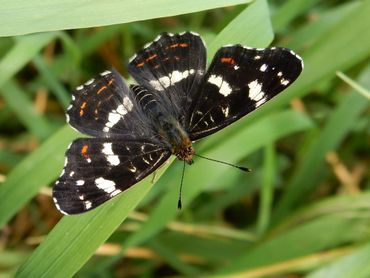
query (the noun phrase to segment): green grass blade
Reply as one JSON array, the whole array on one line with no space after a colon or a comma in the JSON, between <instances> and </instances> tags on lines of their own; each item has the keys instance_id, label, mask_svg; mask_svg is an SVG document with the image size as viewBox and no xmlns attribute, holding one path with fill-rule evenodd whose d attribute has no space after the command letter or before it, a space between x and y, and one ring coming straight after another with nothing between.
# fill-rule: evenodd
<instances>
[{"instance_id":1,"label":"green grass blade","mask_svg":"<svg viewBox=\"0 0 370 278\"><path fill-rule=\"evenodd\" d=\"M294 173L287 187L287 189L276 210L275 215L277 221L286 215L292 207L298 203L318 186L317 181L318 175L324 164L326 153L336 149L345 137L351 130L353 125L358 119L362 112L369 106L369 102L365 101L364 97L356 92L352 92L345 97L330 117L318 138L310 146L307 150L303 160ZM370 66L365 71L360 79L360 83L365 87L370 87ZM317 173L314 175L311 173Z\"/></svg>"},{"instance_id":2,"label":"green grass blade","mask_svg":"<svg viewBox=\"0 0 370 278\"><path fill-rule=\"evenodd\" d=\"M0 13L1 22L0 27L0 36L11 36L39 32L109 25L177 15L245 3L250 2L247 0L189 0L185 1L171 0L149 0L133 1L129 0L113 1L98 1L82 2L69 0L67 1L47 1L35 0L31 2L27 2L20 0L7 1L3 1Z\"/></svg>"},{"instance_id":3,"label":"green grass blade","mask_svg":"<svg viewBox=\"0 0 370 278\"><path fill-rule=\"evenodd\" d=\"M153 250L155 252L162 257L164 261L165 261L172 267L177 270L181 274L185 276L186 277L197 277L202 272L195 267L182 261L172 248L159 240L153 240L148 243L148 244Z\"/></svg>"},{"instance_id":4,"label":"green grass blade","mask_svg":"<svg viewBox=\"0 0 370 278\"><path fill-rule=\"evenodd\" d=\"M33 60L33 62L36 67L40 73L45 83L51 90L62 105L64 108L68 108L67 107L70 102L70 94L57 79L57 78L45 63L40 55L36 55Z\"/></svg>"},{"instance_id":5,"label":"green grass blade","mask_svg":"<svg viewBox=\"0 0 370 278\"><path fill-rule=\"evenodd\" d=\"M265 148L264 152L265 152L264 178L262 187L261 192L260 200L259 213L257 223L257 230L260 235L264 234L268 227L270 222L272 204L273 202L273 196L274 184L276 173L276 152L274 148L273 144L268 144Z\"/></svg>"},{"instance_id":6,"label":"green grass blade","mask_svg":"<svg viewBox=\"0 0 370 278\"><path fill-rule=\"evenodd\" d=\"M18 38L15 44L0 61L0 88L8 80L13 76L22 68L46 45L53 39L56 37L57 33L44 33L42 34L35 34ZM6 26L2 25L3 27L7 28Z\"/></svg>"},{"instance_id":7,"label":"green grass blade","mask_svg":"<svg viewBox=\"0 0 370 278\"><path fill-rule=\"evenodd\" d=\"M15 80L8 80L2 87L0 91L5 101L15 114L18 119L24 124L31 133L39 139L44 139L52 133L53 129L52 125L41 114L37 112L35 108L31 102L27 97L26 92L19 86Z\"/></svg>"},{"instance_id":8,"label":"green grass blade","mask_svg":"<svg viewBox=\"0 0 370 278\"><path fill-rule=\"evenodd\" d=\"M76 137L76 133L69 127L65 126L58 131L39 148L17 165L7 177L6 181L0 186L0 197L2 200L0 203L0 227L4 226L10 218L16 214L31 198L35 196L42 186L46 186L58 177L62 168L64 159L64 153L69 143Z\"/></svg>"},{"instance_id":9,"label":"green grass blade","mask_svg":"<svg viewBox=\"0 0 370 278\"><path fill-rule=\"evenodd\" d=\"M309 221L302 222L297 226L291 228L274 236L270 236L255 246L249 249L242 255L237 258L229 265L224 268L220 268L217 274L228 274L242 272L288 260L304 256L340 245L347 244L352 241L358 240L362 240L367 237L366 228L370 223L368 218L358 217L348 217L348 214L354 214L349 207L349 211L343 210L339 213L331 213L313 219ZM370 213L368 209L366 213Z\"/></svg>"},{"instance_id":10,"label":"green grass blade","mask_svg":"<svg viewBox=\"0 0 370 278\"><path fill-rule=\"evenodd\" d=\"M348 76L341 72L337 72L337 76L341 78L342 80L348 84L359 93L363 96L369 100L370 100L370 91L359 84L352 79L348 77Z\"/></svg>"},{"instance_id":11,"label":"green grass blade","mask_svg":"<svg viewBox=\"0 0 370 278\"><path fill-rule=\"evenodd\" d=\"M275 31L278 32L285 28L291 21L302 13L306 12L309 8L315 5L320 0L313 0L309 1L303 0L288 0L290 1L285 1L285 3L279 7L279 8L272 16L272 23Z\"/></svg>"},{"instance_id":12,"label":"green grass blade","mask_svg":"<svg viewBox=\"0 0 370 278\"><path fill-rule=\"evenodd\" d=\"M364 36L370 28L370 20L367 19L370 12L370 1L363 1L340 21L324 34L317 39L315 44L302 55L305 64L305 68L301 75L292 87L284 93L271 101L274 105L261 107L261 110L268 110L285 105L294 98L301 97L307 94L321 82L325 80L329 80L333 78L338 70L344 71L368 58L370 54L370 36Z\"/></svg>"},{"instance_id":13,"label":"green grass blade","mask_svg":"<svg viewBox=\"0 0 370 278\"><path fill-rule=\"evenodd\" d=\"M370 242L369 242L361 247L347 255L324 267L305 277L308 278L324 278L329 277L344 278L348 277L365 278L370 277L370 266L369 262L370 254Z\"/></svg>"}]
</instances>

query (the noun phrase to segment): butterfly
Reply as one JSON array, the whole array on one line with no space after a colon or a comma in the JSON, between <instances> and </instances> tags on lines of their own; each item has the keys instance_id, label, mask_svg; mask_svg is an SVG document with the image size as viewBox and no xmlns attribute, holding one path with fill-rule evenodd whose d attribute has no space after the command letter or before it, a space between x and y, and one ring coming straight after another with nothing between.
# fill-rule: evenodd
<instances>
[{"instance_id":1,"label":"butterfly","mask_svg":"<svg viewBox=\"0 0 370 278\"><path fill-rule=\"evenodd\" d=\"M92 137L75 139L66 151L64 168L53 188L53 199L58 210L65 214L78 214L91 210L124 191L150 174L160 166L172 155L188 164L192 164L195 153L193 142L221 130L256 109L282 91L295 81L303 69L303 60L290 49L275 47L262 49L246 47L238 44L224 46L218 50L206 71L206 46L199 35L193 32L186 32L178 34L163 33L135 54L129 61L128 71L138 84L129 85L115 69L107 71L79 86L72 92L72 101L66 112L67 121L73 128Z\"/></svg>"}]
</instances>

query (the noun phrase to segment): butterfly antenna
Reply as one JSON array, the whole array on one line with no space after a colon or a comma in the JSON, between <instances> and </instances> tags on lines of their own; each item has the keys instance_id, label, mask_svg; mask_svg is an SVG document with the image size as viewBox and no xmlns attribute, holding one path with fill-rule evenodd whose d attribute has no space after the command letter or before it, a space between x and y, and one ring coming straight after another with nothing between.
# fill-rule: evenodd
<instances>
[{"instance_id":1,"label":"butterfly antenna","mask_svg":"<svg viewBox=\"0 0 370 278\"><path fill-rule=\"evenodd\" d=\"M181 180L179 193L178 204L178 209L180 210L182 207L182 191L184 176L185 170L185 166L186 164L184 160L183 165L183 167Z\"/></svg>"},{"instance_id":2,"label":"butterfly antenna","mask_svg":"<svg viewBox=\"0 0 370 278\"><path fill-rule=\"evenodd\" d=\"M245 172L251 172L251 169L250 169L246 167L236 165L226 162L210 158L202 156L202 155L197 154L193 154L193 155L198 157L201 158L211 161L219 163L230 166L236 168Z\"/></svg>"}]
</instances>

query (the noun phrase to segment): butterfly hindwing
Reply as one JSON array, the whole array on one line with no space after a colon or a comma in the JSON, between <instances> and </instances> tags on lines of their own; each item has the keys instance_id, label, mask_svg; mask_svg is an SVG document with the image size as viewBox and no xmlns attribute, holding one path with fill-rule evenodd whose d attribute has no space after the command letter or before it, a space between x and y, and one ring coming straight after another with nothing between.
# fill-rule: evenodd
<instances>
[{"instance_id":1,"label":"butterfly hindwing","mask_svg":"<svg viewBox=\"0 0 370 278\"><path fill-rule=\"evenodd\" d=\"M71 126L81 132L92 136L103 137L113 137L117 136L130 138L146 136L148 129L145 125L145 122L140 115L133 94L123 80L119 73L114 70L103 72L98 76L88 81L83 85L77 87L72 94L72 102L67 111L67 120Z\"/></svg>"},{"instance_id":2,"label":"butterfly hindwing","mask_svg":"<svg viewBox=\"0 0 370 278\"><path fill-rule=\"evenodd\" d=\"M259 49L244 47L240 45L234 45L221 48L216 54L208 70L200 87L196 98L192 104L188 118L188 125L187 129L192 140L196 140L213 133L221 129L247 114L263 104L290 85L299 75L303 68L303 63L301 58L290 50L283 48L273 48Z\"/></svg>"},{"instance_id":3,"label":"butterfly hindwing","mask_svg":"<svg viewBox=\"0 0 370 278\"><path fill-rule=\"evenodd\" d=\"M187 113L187 110L198 88L204 74L206 63L206 50L203 42L198 34L191 32L187 32L178 34L163 33L152 42L148 44L131 59L128 68L129 72L140 85L145 87L150 91L166 95L170 101L170 105L175 107L181 114Z\"/></svg>"},{"instance_id":4,"label":"butterfly hindwing","mask_svg":"<svg viewBox=\"0 0 370 278\"><path fill-rule=\"evenodd\" d=\"M166 149L154 142L143 140L124 141L112 138L81 138L74 141L68 149L66 153L64 170L53 188L53 197L57 208L65 214L78 214L92 209L130 187L150 174L167 160L171 153Z\"/></svg>"}]
</instances>

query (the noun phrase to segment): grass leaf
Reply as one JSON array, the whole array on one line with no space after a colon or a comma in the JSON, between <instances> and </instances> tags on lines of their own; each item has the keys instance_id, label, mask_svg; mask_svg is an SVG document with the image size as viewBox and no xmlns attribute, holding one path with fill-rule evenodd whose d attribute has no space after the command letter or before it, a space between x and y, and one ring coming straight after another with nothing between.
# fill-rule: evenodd
<instances>
[{"instance_id":1,"label":"grass leaf","mask_svg":"<svg viewBox=\"0 0 370 278\"><path fill-rule=\"evenodd\" d=\"M147 0L135 1L127 0L93 1L83 2L67 0L62 2L56 1L47 1L35 0L31 2L25 2L21 0L3 1L0 16L2 23L0 26L0 36L9 36L20 35L30 33L50 31L108 25L177 15L228 6L246 3L251 1L245 0L204 0L200 1L194 0L181 1L175 0Z\"/></svg>"}]
</instances>

